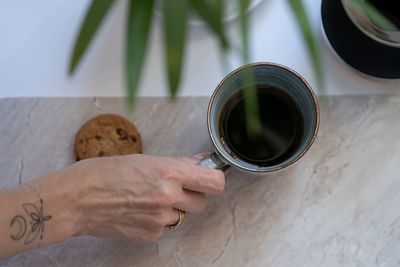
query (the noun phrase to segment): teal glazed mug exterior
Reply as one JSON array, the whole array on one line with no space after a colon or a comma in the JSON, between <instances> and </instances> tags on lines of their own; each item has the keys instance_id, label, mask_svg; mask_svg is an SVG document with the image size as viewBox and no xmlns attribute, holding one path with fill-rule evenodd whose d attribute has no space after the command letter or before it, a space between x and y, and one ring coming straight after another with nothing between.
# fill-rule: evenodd
<instances>
[{"instance_id":1,"label":"teal glazed mug exterior","mask_svg":"<svg viewBox=\"0 0 400 267\"><path fill-rule=\"evenodd\" d=\"M299 160L311 147L316 137L319 128L320 114L316 95L308 84L299 74L285 66L273 63L261 62L245 65L235 70L222 80L215 90L211 98L208 106L207 121L209 135L215 151L202 160L199 165L211 168L224 170L230 166L236 167L237 169L253 173L264 174L281 170L291 165ZM224 140L221 133L222 113L226 111L225 107L230 99L232 99L239 91L249 86L252 88L261 87L259 86L268 88L273 87L283 91L292 98L303 118L302 134L297 146L285 159L272 165L264 166L253 163L237 156L232 149ZM251 84L247 84L250 80L244 78L244 74L250 72L252 75Z\"/></svg>"}]
</instances>

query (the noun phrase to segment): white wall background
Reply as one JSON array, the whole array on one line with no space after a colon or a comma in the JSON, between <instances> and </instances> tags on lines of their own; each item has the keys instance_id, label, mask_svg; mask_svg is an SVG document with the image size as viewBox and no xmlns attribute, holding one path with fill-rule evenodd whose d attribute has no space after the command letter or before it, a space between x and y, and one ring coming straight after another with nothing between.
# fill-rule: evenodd
<instances>
[{"instance_id":1,"label":"white wall background","mask_svg":"<svg viewBox=\"0 0 400 267\"><path fill-rule=\"evenodd\" d=\"M90 1L86 0L43 0L39 1L19 0L2 0L0 12L0 97L29 96L124 96L123 63L123 40L126 0L119 0L114 7L97 36L95 41L75 76L71 78L67 76L68 59L77 32ZM295 69L314 85L315 84L305 48L299 32L285 0L266 0L251 12L252 30L251 37L252 61L270 61L284 64ZM210 95L217 84L228 72L239 66L238 62L233 55L229 57L230 65L227 69L222 68L216 42L204 28L192 26L188 39L187 54L183 79L181 85L181 95ZM400 92L400 80L389 81L370 79L355 72L343 64L330 52L322 38L320 19L320 0L305 0L308 12L312 21L322 51L327 79L326 94L365 94L396 93ZM154 20L150 45L140 87L140 94L150 96L167 95L164 69L162 39L159 20ZM231 37L237 41L238 35L233 33Z\"/></svg>"}]
</instances>

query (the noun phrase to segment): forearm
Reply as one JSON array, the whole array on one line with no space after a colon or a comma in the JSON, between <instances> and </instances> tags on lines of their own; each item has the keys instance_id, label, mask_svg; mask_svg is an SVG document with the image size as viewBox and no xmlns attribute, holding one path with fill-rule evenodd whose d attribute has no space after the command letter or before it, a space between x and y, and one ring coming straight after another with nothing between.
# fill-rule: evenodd
<instances>
[{"instance_id":1,"label":"forearm","mask_svg":"<svg viewBox=\"0 0 400 267\"><path fill-rule=\"evenodd\" d=\"M25 251L49 244L61 242L76 234L76 225L77 217L73 212L73 200L68 192L68 189L63 185L58 176L54 174L20 186L0 191L0 259Z\"/></svg>"},{"instance_id":2,"label":"forearm","mask_svg":"<svg viewBox=\"0 0 400 267\"><path fill-rule=\"evenodd\" d=\"M127 155L125 156L93 159L81 161L63 170L21 186L0 192L0 259L28 250L53 243L61 242L75 235L85 234L102 237L128 238L134 240L152 241L160 238L168 227L181 221L181 212L197 213L203 210L207 204L206 194L218 194L223 191L225 179L222 172L198 166L197 161L189 158L164 158L141 155ZM177 210L181 210L178 215Z\"/></svg>"}]
</instances>

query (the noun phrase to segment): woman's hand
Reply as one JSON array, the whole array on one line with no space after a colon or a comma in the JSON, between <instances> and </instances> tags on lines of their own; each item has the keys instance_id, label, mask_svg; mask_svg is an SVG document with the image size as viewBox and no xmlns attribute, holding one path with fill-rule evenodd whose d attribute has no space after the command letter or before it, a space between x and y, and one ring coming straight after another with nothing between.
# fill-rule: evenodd
<instances>
[{"instance_id":1,"label":"woman's hand","mask_svg":"<svg viewBox=\"0 0 400 267\"><path fill-rule=\"evenodd\" d=\"M63 186L65 190L70 192L69 202L75 215L76 235L82 235L87 234L102 237L121 237L144 241L151 241L160 238L168 225L173 225L178 221L179 217L178 209L191 213L198 213L204 210L207 205L206 194L216 195L222 192L224 188L224 175L222 171L209 169L197 165L197 160L190 158L179 158L157 157L142 155L130 155L126 156L92 159L79 162L56 174L57 183ZM68 195L67 191L64 195Z\"/></svg>"},{"instance_id":2,"label":"woman's hand","mask_svg":"<svg viewBox=\"0 0 400 267\"><path fill-rule=\"evenodd\" d=\"M207 202L206 194L220 194L224 188L224 172L197 166L197 160L189 158L167 158L142 155L129 155L117 157L101 158L81 161L65 169L32 181L26 184L0 191L0 259L41 246L61 242L72 236L81 235L90 235L102 237L120 237L145 241L151 241L160 238L167 226L176 224L179 219L178 209L191 213L197 213L205 209Z\"/></svg>"}]
</instances>

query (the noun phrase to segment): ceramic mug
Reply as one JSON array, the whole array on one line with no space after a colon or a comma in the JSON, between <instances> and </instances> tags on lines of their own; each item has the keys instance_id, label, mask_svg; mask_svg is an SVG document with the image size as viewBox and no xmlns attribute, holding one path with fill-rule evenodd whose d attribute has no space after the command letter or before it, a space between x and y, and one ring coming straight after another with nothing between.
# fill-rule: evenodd
<instances>
[{"instance_id":1,"label":"ceramic mug","mask_svg":"<svg viewBox=\"0 0 400 267\"><path fill-rule=\"evenodd\" d=\"M239 68L235 70L222 80L215 90L210 100L208 107L207 120L209 136L216 150L201 161L199 165L217 169L225 169L230 166L233 166L244 171L263 174L284 169L296 162L307 152L313 143L317 134L319 126L319 108L316 96L311 88L305 80L297 73L287 67L278 64L270 63L253 63ZM252 85L254 91L256 87L277 88L282 90L294 100L303 118L302 123L302 134L297 146L284 160L273 165L263 166L247 161L237 156L229 146L222 139L221 127L222 119L221 113L226 112L225 106L232 97L246 86L246 79L244 79L244 74L250 72L253 74Z\"/></svg>"}]
</instances>

